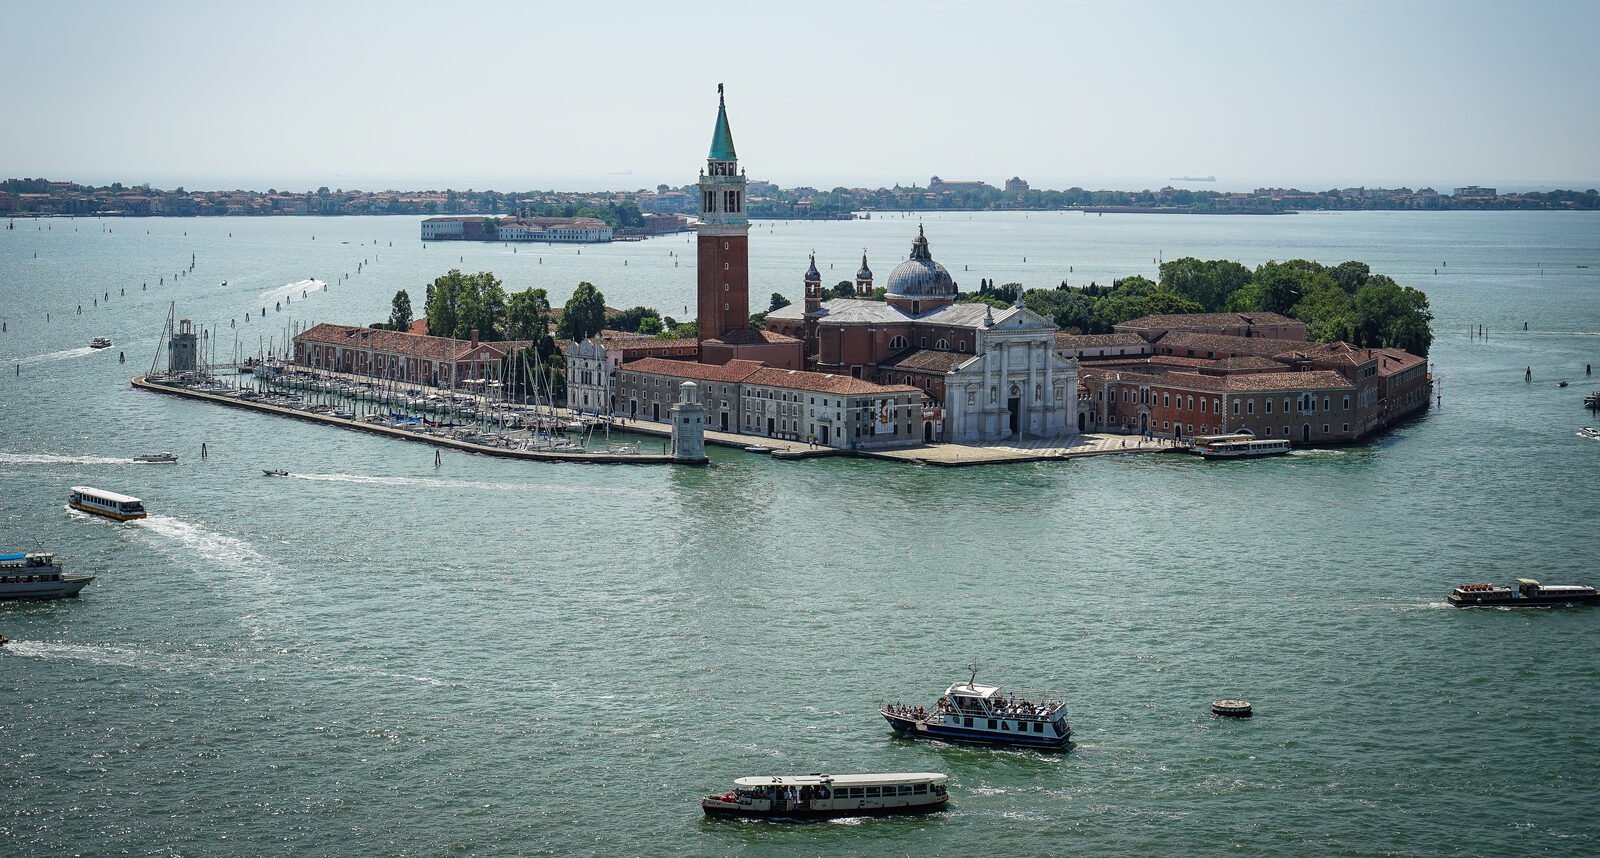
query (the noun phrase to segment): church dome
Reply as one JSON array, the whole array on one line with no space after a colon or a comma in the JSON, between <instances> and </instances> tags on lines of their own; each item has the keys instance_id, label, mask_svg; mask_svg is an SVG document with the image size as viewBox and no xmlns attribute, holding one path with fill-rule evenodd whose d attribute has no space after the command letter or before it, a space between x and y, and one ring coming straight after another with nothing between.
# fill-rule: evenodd
<instances>
[{"instance_id":1,"label":"church dome","mask_svg":"<svg viewBox=\"0 0 1600 858\"><path fill-rule=\"evenodd\" d=\"M910 258L893 269L888 278L886 286L887 297L924 298L941 298L954 299L957 294L957 285L944 266L934 261L930 254L927 240L920 226L919 234L913 245Z\"/></svg>"}]
</instances>

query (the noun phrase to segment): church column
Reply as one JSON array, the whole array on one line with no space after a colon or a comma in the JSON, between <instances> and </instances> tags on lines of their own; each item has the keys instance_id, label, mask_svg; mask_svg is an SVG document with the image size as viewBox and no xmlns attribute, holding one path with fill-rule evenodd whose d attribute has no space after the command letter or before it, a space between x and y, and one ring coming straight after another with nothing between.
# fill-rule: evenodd
<instances>
[{"instance_id":1,"label":"church column","mask_svg":"<svg viewBox=\"0 0 1600 858\"><path fill-rule=\"evenodd\" d=\"M1053 437L1059 435L1060 421L1064 416L1055 404L1055 397L1053 373L1054 354L1053 336L1050 340L1046 340L1042 349L1044 364L1045 423L1044 427L1046 436Z\"/></svg>"},{"instance_id":2,"label":"church column","mask_svg":"<svg viewBox=\"0 0 1600 858\"><path fill-rule=\"evenodd\" d=\"M1001 418L1001 424L999 428L1008 438L1011 434L1010 430L1009 389L1009 343L1001 343L999 349L1001 374L998 395L998 404L1005 416Z\"/></svg>"}]
</instances>

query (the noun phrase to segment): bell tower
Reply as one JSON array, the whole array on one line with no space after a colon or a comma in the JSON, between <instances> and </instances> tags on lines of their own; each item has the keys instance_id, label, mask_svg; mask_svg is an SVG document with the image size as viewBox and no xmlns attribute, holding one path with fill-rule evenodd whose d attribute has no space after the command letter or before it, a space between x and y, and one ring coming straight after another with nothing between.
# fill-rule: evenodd
<instances>
[{"instance_id":1,"label":"bell tower","mask_svg":"<svg viewBox=\"0 0 1600 858\"><path fill-rule=\"evenodd\" d=\"M749 324L748 245L749 222L745 212L746 178L739 170L723 97L723 85L718 84L719 109L706 167L699 177L700 200L697 265L698 269L697 306L698 340L718 339L730 331L747 328Z\"/></svg>"},{"instance_id":2,"label":"bell tower","mask_svg":"<svg viewBox=\"0 0 1600 858\"><path fill-rule=\"evenodd\" d=\"M807 370L814 369L820 347L818 329L822 311L822 277L815 264L815 255L813 251L810 260L810 265L804 276L803 354L804 365Z\"/></svg>"},{"instance_id":3,"label":"bell tower","mask_svg":"<svg viewBox=\"0 0 1600 858\"><path fill-rule=\"evenodd\" d=\"M868 265L866 254L864 250L860 269L859 269L856 276L856 298L871 299L873 291L873 274Z\"/></svg>"}]
</instances>

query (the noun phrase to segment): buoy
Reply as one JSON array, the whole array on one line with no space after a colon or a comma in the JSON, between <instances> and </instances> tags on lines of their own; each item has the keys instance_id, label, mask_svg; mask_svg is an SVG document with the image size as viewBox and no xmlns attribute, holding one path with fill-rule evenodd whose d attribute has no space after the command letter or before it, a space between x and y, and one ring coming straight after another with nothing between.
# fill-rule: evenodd
<instances>
[{"instance_id":1,"label":"buoy","mask_svg":"<svg viewBox=\"0 0 1600 858\"><path fill-rule=\"evenodd\" d=\"M1211 705L1211 710L1214 715L1221 717L1248 718L1253 716L1253 707L1248 701L1240 699L1222 699L1213 701Z\"/></svg>"}]
</instances>

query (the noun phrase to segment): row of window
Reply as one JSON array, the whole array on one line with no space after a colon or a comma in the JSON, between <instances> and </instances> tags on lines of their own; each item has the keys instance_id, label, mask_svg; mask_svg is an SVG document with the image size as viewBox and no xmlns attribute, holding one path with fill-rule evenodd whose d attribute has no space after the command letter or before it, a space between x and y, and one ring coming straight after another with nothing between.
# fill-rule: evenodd
<instances>
[{"instance_id":1,"label":"row of window","mask_svg":"<svg viewBox=\"0 0 1600 858\"><path fill-rule=\"evenodd\" d=\"M855 798L872 798L902 796L923 795L928 794L928 784L917 784L913 785L903 784L898 786L893 785L862 787L842 787L835 789L833 795L836 800Z\"/></svg>"}]
</instances>

